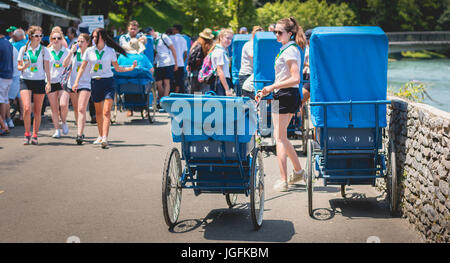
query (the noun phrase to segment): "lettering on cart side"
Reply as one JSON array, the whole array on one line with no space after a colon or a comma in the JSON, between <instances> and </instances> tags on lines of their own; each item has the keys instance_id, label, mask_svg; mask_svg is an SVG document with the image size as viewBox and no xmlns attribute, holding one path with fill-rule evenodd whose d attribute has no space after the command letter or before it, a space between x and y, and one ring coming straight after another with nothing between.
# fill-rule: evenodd
<instances>
[{"instance_id":1,"label":"lettering on cart side","mask_svg":"<svg viewBox=\"0 0 450 263\"><path fill-rule=\"evenodd\" d=\"M198 249L200 250L192 249L189 246L187 250L182 250L181 255L181 257L186 258L207 258L211 261L214 258L215 250L204 250Z\"/></svg>"}]
</instances>

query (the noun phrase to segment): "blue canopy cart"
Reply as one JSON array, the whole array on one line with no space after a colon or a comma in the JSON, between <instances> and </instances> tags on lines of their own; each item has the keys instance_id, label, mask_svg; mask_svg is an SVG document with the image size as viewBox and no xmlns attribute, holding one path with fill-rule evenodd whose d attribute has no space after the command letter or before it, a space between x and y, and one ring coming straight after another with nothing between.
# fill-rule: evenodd
<instances>
[{"instance_id":1,"label":"blue canopy cart","mask_svg":"<svg viewBox=\"0 0 450 263\"><path fill-rule=\"evenodd\" d=\"M325 185L341 185L341 194L345 198L345 185L375 185L376 178L385 178L388 182L390 205L390 211L395 212L397 208L397 178L395 166L395 153L392 143L388 145L382 142L383 133L386 126L386 105L391 103L386 100L387 90L388 40L382 29L378 27L320 27L314 29L310 41L311 97L310 108L312 123L315 128L315 139L309 140L307 154L307 174L308 208L310 216L313 216L312 199L315 179L323 179Z\"/></svg>"},{"instance_id":2,"label":"blue canopy cart","mask_svg":"<svg viewBox=\"0 0 450 263\"><path fill-rule=\"evenodd\" d=\"M232 208L236 203L237 194L243 194L250 197L250 204L251 218L255 229L259 229L263 223L264 201L264 174L262 156L255 144L256 120L256 110L255 103L247 97L230 97L206 95L172 94L162 98L161 105L170 115L172 119L172 137L174 142L181 143L181 156L179 149L175 147L169 150L166 156L163 173L162 194L163 211L166 224L171 228L175 227L180 210L182 189L193 189L195 196L204 193L223 194L229 207Z\"/></svg>"},{"instance_id":3,"label":"blue canopy cart","mask_svg":"<svg viewBox=\"0 0 450 263\"><path fill-rule=\"evenodd\" d=\"M275 73L274 66L276 57L282 47L281 43L277 42L276 37L272 32L256 32L254 40L254 55L253 59L254 67L254 80L255 94L266 86L273 84L275 80ZM267 109L265 110L260 110L261 114L259 121L259 132L261 136L261 146L266 147L275 147L275 140L273 137L271 121L271 107L272 95L264 97L260 104L261 109ZM306 144L309 132L308 123L308 114L307 110L303 110L303 116L294 115L288 128L288 137L301 137L303 141L303 146L307 145ZM302 81L303 83L302 73L304 58L304 50L299 49L301 53L301 65L299 65L300 70L301 82L299 89L302 96ZM304 154L306 152L306 147L303 147Z\"/></svg>"},{"instance_id":4,"label":"blue canopy cart","mask_svg":"<svg viewBox=\"0 0 450 263\"><path fill-rule=\"evenodd\" d=\"M241 65L242 51L244 44L251 39L251 34L236 34L233 36L233 40L231 46L233 55L232 58L232 62L231 73L233 85L235 87L236 91L236 95L239 96L241 95L241 88L239 85L239 73Z\"/></svg>"}]
</instances>

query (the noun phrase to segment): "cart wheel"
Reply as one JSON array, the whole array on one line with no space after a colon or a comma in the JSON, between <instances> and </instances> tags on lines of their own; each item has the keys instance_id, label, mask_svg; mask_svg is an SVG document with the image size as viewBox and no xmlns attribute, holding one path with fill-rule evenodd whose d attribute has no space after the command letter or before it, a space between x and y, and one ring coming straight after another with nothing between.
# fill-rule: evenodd
<instances>
[{"instance_id":1,"label":"cart wheel","mask_svg":"<svg viewBox=\"0 0 450 263\"><path fill-rule=\"evenodd\" d=\"M396 159L396 154L394 145L392 141L390 141L389 148L389 159L388 176L388 187L389 205L390 211L392 215L396 215L398 211L398 181Z\"/></svg>"},{"instance_id":2,"label":"cart wheel","mask_svg":"<svg viewBox=\"0 0 450 263\"><path fill-rule=\"evenodd\" d=\"M302 136L302 146L303 154L306 155L307 153L307 145L309 137L309 128L308 109L308 105L305 105L304 109L303 107L302 122L303 131Z\"/></svg>"},{"instance_id":3,"label":"cart wheel","mask_svg":"<svg viewBox=\"0 0 450 263\"><path fill-rule=\"evenodd\" d=\"M345 185L341 185L341 196L344 198L346 198L345 187Z\"/></svg>"},{"instance_id":4,"label":"cart wheel","mask_svg":"<svg viewBox=\"0 0 450 263\"><path fill-rule=\"evenodd\" d=\"M313 195L313 188L314 190L313 181L313 142L310 138L308 141L307 148L307 159L306 164L307 180L306 180L308 195L308 211L310 216L313 217L313 199L312 201Z\"/></svg>"},{"instance_id":5,"label":"cart wheel","mask_svg":"<svg viewBox=\"0 0 450 263\"><path fill-rule=\"evenodd\" d=\"M233 208L237 203L238 194L234 194L228 193L226 195L226 201L228 205L229 208Z\"/></svg>"},{"instance_id":6,"label":"cart wheel","mask_svg":"<svg viewBox=\"0 0 450 263\"><path fill-rule=\"evenodd\" d=\"M156 112L158 111L157 106L157 94L156 85L154 82L151 87L152 97L152 112L150 115L150 108L149 111L149 118L151 118L153 124L154 120L155 122L156 116Z\"/></svg>"},{"instance_id":7,"label":"cart wheel","mask_svg":"<svg viewBox=\"0 0 450 263\"><path fill-rule=\"evenodd\" d=\"M259 230L262 225L263 221L264 205L264 172L262 155L260 149L255 147L253 152L253 156L250 179L250 200L251 216L253 225L255 230Z\"/></svg>"},{"instance_id":8,"label":"cart wheel","mask_svg":"<svg viewBox=\"0 0 450 263\"><path fill-rule=\"evenodd\" d=\"M182 170L180 154L177 148L172 148L166 155L163 173L162 188L162 198L163 212L166 224L171 228L173 228L177 221L179 215L181 202L182 190L180 179L181 178Z\"/></svg>"}]
</instances>

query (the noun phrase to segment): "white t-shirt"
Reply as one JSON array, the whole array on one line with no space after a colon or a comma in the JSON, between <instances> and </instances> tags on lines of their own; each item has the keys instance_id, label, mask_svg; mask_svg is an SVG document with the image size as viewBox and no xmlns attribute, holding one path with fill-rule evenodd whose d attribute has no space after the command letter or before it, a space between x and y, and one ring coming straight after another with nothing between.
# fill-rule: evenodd
<instances>
[{"instance_id":1,"label":"white t-shirt","mask_svg":"<svg viewBox=\"0 0 450 263\"><path fill-rule=\"evenodd\" d=\"M109 47L105 44L104 48L100 52L95 45L89 48L88 48L82 58L83 61L88 61L88 67L90 70L90 74L92 78L108 78L113 77L113 73L111 69L112 63L117 61L117 56L114 49Z\"/></svg>"},{"instance_id":2,"label":"white t-shirt","mask_svg":"<svg viewBox=\"0 0 450 263\"><path fill-rule=\"evenodd\" d=\"M26 57L32 63L29 67L22 71L21 78L29 80L45 80L46 78L44 67L44 60L49 61L51 55L47 48L39 44L36 49L32 49L30 44L28 45L28 49L26 50L26 45L21 48L19 52L18 61L23 60L26 51ZM41 50L38 56L36 61L33 61L30 56L28 51L31 50L33 55L36 55L36 53L41 47Z\"/></svg>"},{"instance_id":3,"label":"white t-shirt","mask_svg":"<svg viewBox=\"0 0 450 263\"><path fill-rule=\"evenodd\" d=\"M131 38L130 34L128 32L127 34L120 36L119 41L119 43L122 47L126 45L130 42ZM139 39L140 38L143 36L146 36L141 32L140 32L136 34L135 38Z\"/></svg>"},{"instance_id":4,"label":"white t-shirt","mask_svg":"<svg viewBox=\"0 0 450 263\"><path fill-rule=\"evenodd\" d=\"M228 56L227 52L223 47L218 44L217 44L211 55L211 58L212 66L216 71L217 73L217 66L223 66L223 70L225 78L231 78L230 73L230 60Z\"/></svg>"},{"instance_id":5,"label":"white t-shirt","mask_svg":"<svg viewBox=\"0 0 450 263\"><path fill-rule=\"evenodd\" d=\"M159 34L156 40L155 39L155 44L157 52L155 60L156 62L157 67L163 67L175 65L174 59L171 50L167 47L169 47L174 44L173 43L171 39L165 34Z\"/></svg>"},{"instance_id":6,"label":"white t-shirt","mask_svg":"<svg viewBox=\"0 0 450 263\"><path fill-rule=\"evenodd\" d=\"M56 51L53 46L47 49L50 53L50 64L49 62L50 67L51 83L53 84L61 82L61 78L64 71L63 62L67 55L68 55L68 51L65 47L61 47L60 51Z\"/></svg>"},{"instance_id":7,"label":"white t-shirt","mask_svg":"<svg viewBox=\"0 0 450 263\"><path fill-rule=\"evenodd\" d=\"M187 52L187 43L185 39L179 34L175 34L177 35L171 35L170 37L172 41L173 42L177 57L177 66L180 67L184 67L184 61L183 56L184 52Z\"/></svg>"},{"instance_id":8,"label":"white t-shirt","mask_svg":"<svg viewBox=\"0 0 450 263\"><path fill-rule=\"evenodd\" d=\"M281 47L279 55L275 62L275 83L283 81L287 79L291 76L287 63L287 61L294 60L296 60L299 67L301 66L301 55L294 41L289 41L289 42ZM298 83L297 85L293 86L298 88L299 87Z\"/></svg>"},{"instance_id":9,"label":"white t-shirt","mask_svg":"<svg viewBox=\"0 0 450 263\"><path fill-rule=\"evenodd\" d=\"M242 49L241 64L239 75L249 75L253 73L253 41L251 40L245 43Z\"/></svg>"},{"instance_id":10,"label":"white t-shirt","mask_svg":"<svg viewBox=\"0 0 450 263\"><path fill-rule=\"evenodd\" d=\"M72 68L71 73L69 77L68 86L71 89L75 81L79 70L83 61L83 54L79 48L72 58L71 65L72 63ZM87 89L91 89L91 76L90 74L92 65L89 62L84 72L79 81L79 84L78 89L87 88ZM87 51L86 49L85 54Z\"/></svg>"}]
</instances>

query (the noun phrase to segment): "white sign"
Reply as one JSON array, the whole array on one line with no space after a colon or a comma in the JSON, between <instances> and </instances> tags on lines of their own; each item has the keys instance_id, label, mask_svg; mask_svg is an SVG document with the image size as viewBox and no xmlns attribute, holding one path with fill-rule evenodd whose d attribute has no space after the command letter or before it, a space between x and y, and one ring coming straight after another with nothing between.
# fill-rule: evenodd
<instances>
[{"instance_id":1,"label":"white sign","mask_svg":"<svg viewBox=\"0 0 450 263\"><path fill-rule=\"evenodd\" d=\"M85 26L89 27L89 32L92 33L93 31L94 30L99 27L104 28L105 24L104 18L103 15L99 15L95 16L82 16L82 22Z\"/></svg>"}]
</instances>

